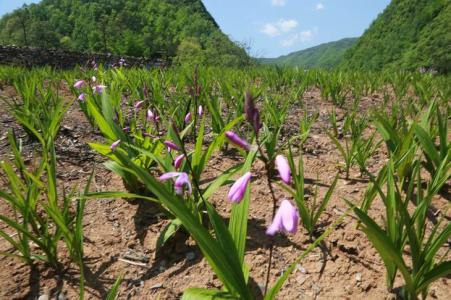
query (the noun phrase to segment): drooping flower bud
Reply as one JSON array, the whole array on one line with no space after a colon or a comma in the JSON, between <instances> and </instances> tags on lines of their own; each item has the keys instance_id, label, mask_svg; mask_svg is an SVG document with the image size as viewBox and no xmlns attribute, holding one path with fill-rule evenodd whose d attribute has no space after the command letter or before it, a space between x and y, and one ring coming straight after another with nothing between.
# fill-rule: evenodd
<instances>
[{"instance_id":1,"label":"drooping flower bud","mask_svg":"<svg viewBox=\"0 0 451 300\"><path fill-rule=\"evenodd\" d=\"M119 145L121 142L121 140L116 140L118 141L113 142L110 147L110 151L111 149L112 151L116 149Z\"/></svg>"},{"instance_id":2,"label":"drooping flower bud","mask_svg":"<svg viewBox=\"0 0 451 300\"><path fill-rule=\"evenodd\" d=\"M191 120L191 114L192 113L188 112L185 117L184 120L185 123L189 123Z\"/></svg>"},{"instance_id":3,"label":"drooping flower bud","mask_svg":"<svg viewBox=\"0 0 451 300\"><path fill-rule=\"evenodd\" d=\"M79 89L80 89L85 85L85 81L84 80L80 80L76 82L75 81L74 88Z\"/></svg>"},{"instance_id":4,"label":"drooping flower bud","mask_svg":"<svg viewBox=\"0 0 451 300\"><path fill-rule=\"evenodd\" d=\"M169 150L174 150L178 151L179 149L179 147L173 142L168 140L163 143L168 147Z\"/></svg>"},{"instance_id":5,"label":"drooping flower bud","mask_svg":"<svg viewBox=\"0 0 451 300\"><path fill-rule=\"evenodd\" d=\"M284 183L289 184L290 184L291 178L291 171L288 162L284 156L282 155L277 155L275 161L276 166L278 170L280 177Z\"/></svg>"},{"instance_id":6,"label":"drooping flower bud","mask_svg":"<svg viewBox=\"0 0 451 300\"><path fill-rule=\"evenodd\" d=\"M246 141L242 139L235 133L231 131L227 131L226 133L225 131L225 136L234 144L239 147L247 151L251 150L250 149L250 146Z\"/></svg>"},{"instance_id":7,"label":"drooping flower bud","mask_svg":"<svg viewBox=\"0 0 451 300\"><path fill-rule=\"evenodd\" d=\"M246 189L250 181L251 177L252 176L250 172L247 172L234 183L231 188L228 194L228 198L231 202L238 203L243 199Z\"/></svg>"},{"instance_id":8,"label":"drooping flower bud","mask_svg":"<svg viewBox=\"0 0 451 300\"><path fill-rule=\"evenodd\" d=\"M134 103L134 108L137 110L142 107L142 106L144 102L145 101L138 101Z\"/></svg>"},{"instance_id":9,"label":"drooping flower bud","mask_svg":"<svg viewBox=\"0 0 451 300\"><path fill-rule=\"evenodd\" d=\"M81 93L78 97L78 101L83 102L84 102L86 98L86 94L85 93Z\"/></svg>"},{"instance_id":10,"label":"drooping flower bud","mask_svg":"<svg viewBox=\"0 0 451 300\"><path fill-rule=\"evenodd\" d=\"M294 234L297 230L298 223L299 219L299 215L297 209L292 205L290 201L286 200L283 200L279 208L276 213L273 221L266 231L266 234L272 236L279 232L285 232Z\"/></svg>"},{"instance_id":11,"label":"drooping flower bud","mask_svg":"<svg viewBox=\"0 0 451 300\"><path fill-rule=\"evenodd\" d=\"M182 164L183 160L185 157L186 156L182 154L182 155L177 156L174 160L174 166L176 169L180 168L180 167Z\"/></svg>"}]
</instances>

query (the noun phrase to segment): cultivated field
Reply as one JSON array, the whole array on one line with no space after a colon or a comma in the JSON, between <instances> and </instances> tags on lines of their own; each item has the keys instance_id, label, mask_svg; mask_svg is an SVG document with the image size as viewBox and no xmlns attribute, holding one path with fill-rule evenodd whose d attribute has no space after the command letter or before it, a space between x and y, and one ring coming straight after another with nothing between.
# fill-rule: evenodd
<instances>
[{"instance_id":1,"label":"cultivated field","mask_svg":"<svg viewBox=\"0 0 451 300\"><path fill-rule=\"evenodd\" d=\"M211 68L203 69L104 69L100 68L65 71L0 67L0 263L0 299L35 299L41 295L62 299L235 299L408 299L427 298L450 299L450 163L451 149L450 118L451 80L447 76L413 73L370 73L266 68L260 67L243 70Z\"/></svg>"}]
</instances>

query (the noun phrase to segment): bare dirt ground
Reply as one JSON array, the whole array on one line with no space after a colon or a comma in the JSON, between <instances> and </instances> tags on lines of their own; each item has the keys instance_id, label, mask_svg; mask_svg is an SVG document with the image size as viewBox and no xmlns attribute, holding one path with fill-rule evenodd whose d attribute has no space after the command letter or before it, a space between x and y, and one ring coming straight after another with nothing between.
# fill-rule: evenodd
<instances>
[{"instance_id":1,"label":"bare dirt ground","mask_svg":"<svg viewBox=\"0 0 451 300\"><path fill-rule=\"evenodd\" d=\"M89 200L86 208L84 222L86 274L87 280L86 299L103 299L111 285L121 273L124 277L119 299L178 299L187 287L221 287L220 283L192 240L179 239L159 255L155 256L155 245L159 233L168 222L159 214L155 214L146 202L131 203L121 199ZM322 249L318 248L301 262L283 287L277 299L396 299L396 294L387 291L385 283L385 270L382 261L363 233L356 228L356 221L348 216L343 223L327 238ZM93 152L86 143L92 141L102 141L101 137L94 132L75 102L64 121L62 129L57 141L57 153L60 165L58 177L62 186L82 188L94 166L96 170L94 188L100 191L115 191L124 190L121 179L103 168L101 164L104 159ZM46 291L55 299L61 292L69 299L77 299L79 274L76 267L67 263L65 273L59 276L42 264L38 264L33 269L14 258L0 256L0 299L36 299ZM324 128L328 126L328 113L332 108L331 102L323 101L317 88L305 92L304 99L309 112L319 111L319 117L311 132L304 149L306 188L311 190L318 186L320 200L337 174L342 160L337 150L325 133ZM266 228L271 220L272 201L267 188L263 165L256 163L252 171L253 175L246 258L257 291L264 283L269 250L270 238L265 235ZM345 180L342 172L336 189L326 211L321 218L321 228L325 228L339 218L347 207L343 198L359 204L369 182L361 177L357 169L351 169L351 180ZM293 236L278 235L275 239L275 249L271 278L272 283L293 262L310 243L309 237L301 226L299 231ZM9 160L10 156L6 135L9 129L17 126L1 104L0 109L0 160ZM227 155L216 155L211 161L204 179L213 177L235 164L238 158L231 152ZM439 299L451 299L450 278L437 280L430 288L429 297ZM227 218L232 205L226 199L228 187L222 187L215 195L212 200L220 213ZM370 170L376 172L386 162L385 146L381 147L369 162ZM286 132L298 123L303 114L301 109L291 109ZM376 95L363 99L361 110L381 104L381 96ZM378 221L384 213L382 202L376 200L370 212ZM435 197L433 205L439 209L445 207L450 199ZM32 160L33 144L22 134L24 145ZM5 87L0 92L0 97L14 97L13 88ZM12 213L4 202L0 202L0 214ZM10 245L0 239L0 251L10 251ZM276 193L280 199L287 196L279 189ZM400 287L404 280L399 276L395 286ZM0 178L0 187L4 187L5 181ZM338 116L343 112L338 109Z\"/></svg>"}]
</instances>

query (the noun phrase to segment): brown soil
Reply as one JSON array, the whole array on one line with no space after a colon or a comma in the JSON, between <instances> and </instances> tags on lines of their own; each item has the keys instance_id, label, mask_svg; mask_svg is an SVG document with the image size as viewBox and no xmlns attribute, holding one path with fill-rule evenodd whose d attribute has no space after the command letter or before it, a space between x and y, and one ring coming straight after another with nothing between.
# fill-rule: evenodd
<instances>
[{"instance_id":1,"label":"brown soil","mask_svg":"<svg viewBox=\"0 0 451 300\"><path fill-rule=\"evenodd\" d=\"M178 299L187 287L221 287L220 283L192 240L179 239L159 256L155 258L155 244L159 233L168 222L162 215L155 214L146 202L131 203L121 199L104 199L88 201L84 219L85 255L87 283L86 299L103 299L117 276L122 274L125 278L120 290L119 299ZM385 271L382 261L363 233L356 228L356 221L348 216L343 223L327 238L323 247L315 250L302 261L283 287L277 299L394 299L396 295L387 291L385 283ZM115 191L124 190L121 179L107 170L100 164L104 159L90 150L86 142L103 139L93 131L76 104L68 113L57 141L57 153L60 166L58 176L61 184L68 188L76 186L82 189L95 163L96 173L93 187L100 191ZM65 293L69 299L77 299L79 275L76 266L67 263L64 274L59 275L40 263L33 269L13 258L0 256L0 299L35 299L48 290L55 300L58 293ZM304 148L306 188L311 190L318 186L320 200L338 172L342 158L323 130L328 124L328 113L332 108L331 102L323 101L317 88L305 92L304 99L309 112L319 111L319 117ZM268 258L270 238L265 235L265 230L271 219L272 203L266 183L263 165L256 163L252 171L253 176L246 258L255 286L263 286ZM357 169L352 169L350 180L345 180L343 172L329 206L319 222L321 231L335 221L347 208L343 198L359 204L369 182L361 177ZM310 243L309 237L302 227L294 236L276 235L274 256L271 277L271 283L293 262ZM6 135L9 129L16 126L1 105L0 110L0 160L9 160L10 156ZM238 158L231 153L213 157L203 179L212 178L236 163ZM430 288L429 297L439 299L451 299L450 279L446 278L436 281ZM229 187L222 187L215 195L212 200L219 212L227 217L232 205L225 199ZM386 161L386 150L382 146L369 163L370 170L375 173ZM290 113L286 133L296 127L304 110L295 107ZM381 96L375 95L362 100L361 111L381 104ZM377 199L371 209L371 213L378 221L384 213L382 203ZM438 209L445 208L449 200L437 196L432 204ZM34 145L17 129L31 158ZM0 93L0 97L12 97L14 93L12 88L7 87ZM12 214L4 202L0 202L0 214ZM10 251L10 245L0 239L0 251ZM276 193L280 200L286 195L279 189ZM403 281L400 275L396 282L397 287L401 286ZM5 184L0 179L0 187ZM344 114L338 109L339 116Z\"/></svg>"}]
</instances>

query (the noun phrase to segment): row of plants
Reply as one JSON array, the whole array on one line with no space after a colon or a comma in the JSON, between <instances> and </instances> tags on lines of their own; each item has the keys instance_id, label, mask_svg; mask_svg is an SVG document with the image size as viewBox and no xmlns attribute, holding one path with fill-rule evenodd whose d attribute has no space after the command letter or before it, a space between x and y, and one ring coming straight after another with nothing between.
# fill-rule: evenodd
<instances>
[{"instance_id":1,"label":"row of plants","mask_svg":"<svg viewBox=\"0 0 451 300\"><path fill-rule=\"evenodd\" d=\"M450 170L450 144L448 140L449 100L450 92L447 78L407 73L389 74L369 74L265 68L254 68L246 70L224 69L178 69L156 70L122 69L104 70L100 67L96 70L77 70L60 73L49 70L34 70L26 75L0 68L0 82L14 85L21 99L8 102L11 112L32 139L37 139L42 146L40 155L46 164L37 174L31 173L30 182L52 182L56 187L37 189L36 194L52 197L53 208L44 221L46 225L33 226L27 214L36 213L38 200L23 209L12 201L29 189L28 183L18 190L16 181L23 180L20 166L3 168L8 175L8 187L0 196L10 202L16 213L15 219L1 218L8 226L20 233L18 242L5 232L1 234L31 265L37 257L22 254L27 241L21 241L25 230L53 227L46 234L32 231L36 239L51 239L55 245L45 259L58 261L56 241L63 238L74 252L71 256L83 272L82 231L81 220L86 199L113 197L132 198L153 202L171 221L158 238L157 251L182 228L192 237L224 287L220 290L190 288L184 292L184 299L254 298L249 285L250 267L244 260L254 166L258 161L263 164L267 188L272 199L272 222L265 233L271 236L278 234L296 234L299 222L309 234L312 242L278 279L270 278L274 248L273 239L269 245L268 267L262 296L273 300L298 262L322 242L344 218L353 216L359 220L359 226L379 253L387 269L387 287L393 290L396 274L400 273L405 280L401 295L407 299L425 298L430 283L451 273L448 254L444 249L451 233L451 228L445 217L433 224L427 217L434 198L449 186ZM62 102L58 90L68 88L93 127L103 135L105 143L90 143L91 148L108 159L104 166L122 178L129 193L111 191L93 193L87 188L76 196L74 191L68 199L77 199L77 211L69 212L70 200L59 200L56 181L41 178L57 171L53 144L63 115L71 103ZM319 87L323 99L332 103L338 109L332 109L328 117L329 125L324 130L343 158L343 165L323 199L305 197L303 156L294 154L293 145L304 145L319 115L307 115L309 107L303 96L306 91ZM340 176L349 179L355 165L370 183L361 203L353 203L345 198L350 210L327 228L319 228L319 221L333 195ZM224 171L207 184L201 183L211 157L225 153L229 147L235 147L242 157L242 161ZM230 217L228 223L213 206L211 200L219 188L229 184ZM295 134L284 137L288 116L292 108L300 108L306 111ZM384 222L376 222L368 212L375 198L381 199L385 208ZM375 170L368 164L384 145L388 155L384 168ZM362 110L362 101L376 93L382 96L383 107L376 106ZM18 162L21 154L11 133L9 141ZM275 187L284 190L285 198L276 198ZM68 216L59 218L51 215L56 211ZM40 251L47 253L47 248L38 244Z\"/></svg>"}]
</instances>

